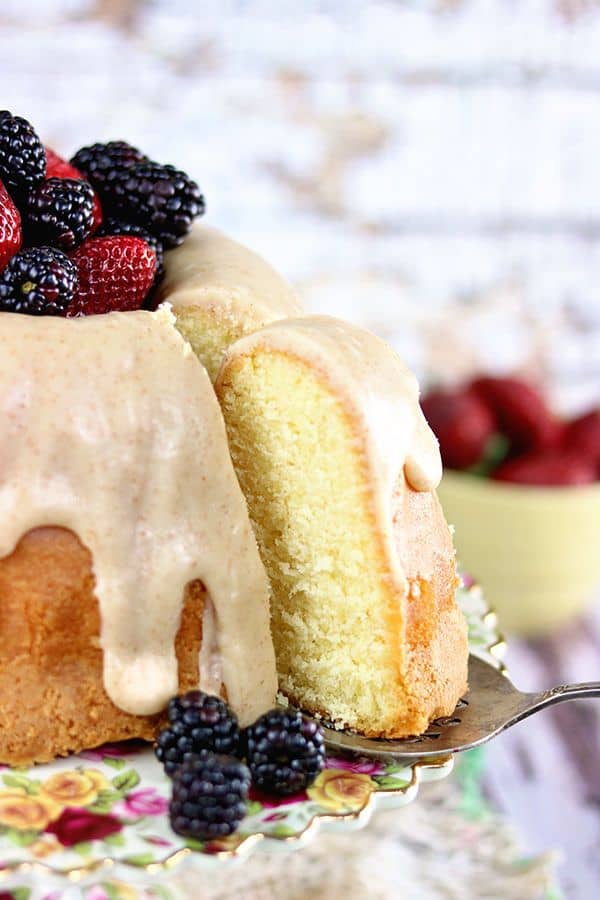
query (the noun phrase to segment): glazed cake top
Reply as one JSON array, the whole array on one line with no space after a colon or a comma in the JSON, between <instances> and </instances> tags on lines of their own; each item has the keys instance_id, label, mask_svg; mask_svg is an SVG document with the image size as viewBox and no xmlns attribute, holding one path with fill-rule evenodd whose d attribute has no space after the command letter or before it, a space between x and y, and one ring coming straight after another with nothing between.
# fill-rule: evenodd
<instances>
[{"instance_id":1,"label":"glazed cake top","mask_svg":"<svg viewBox=\"0 0 600 900\"><path fill-rule=\"evenodd\" d=\"M302 307L293 289L275 269L261 257L215 228L197 224L181 246L167 254L165 262L165 276L161 289L161 296L167 299L177 311L186 307L225 308L234 319L244 316L253 319L258 327L265 322L288 316L302 315Z\"/></svg>"}]
</instances>

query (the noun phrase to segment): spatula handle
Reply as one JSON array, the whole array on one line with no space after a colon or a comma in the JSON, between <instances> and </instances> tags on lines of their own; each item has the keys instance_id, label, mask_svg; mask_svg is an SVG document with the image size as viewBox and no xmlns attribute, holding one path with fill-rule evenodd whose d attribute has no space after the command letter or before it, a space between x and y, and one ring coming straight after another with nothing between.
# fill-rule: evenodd
<instances>
[{"instance_id":1,"label":"spatula handle","mask_svg":"<svg viewBox=\"0 0 600 900\"><path fill-rule=\"evenodd\" d=\"M586 682L572 684L560 685L548 690L532 696L533 705L538 709L563 701L596 697L600 697L600 682Z\"/></svg>"}]
</instances>

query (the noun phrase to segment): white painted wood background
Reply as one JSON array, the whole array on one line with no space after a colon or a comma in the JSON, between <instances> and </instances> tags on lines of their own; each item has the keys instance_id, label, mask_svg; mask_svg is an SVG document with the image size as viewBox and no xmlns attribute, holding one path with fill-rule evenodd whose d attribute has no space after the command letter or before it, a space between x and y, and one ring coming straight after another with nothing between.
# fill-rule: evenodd
<instances>
[{"instance_id":1,"label":"white painted wood background","mask_svg":"<svg viewBox=\"0 0 600 900\"><path fill-rule=\"evenodd\" d=\"M67 154L95 139L124 137L194 173L207 193L209 218L261 251L298 284L310 309L341 314L370 327L390 340L422 375L453 379L482 366L496 372L519 368L542 378L559 410L575 409L600 400L600 5L592 0L426 0L401 2L234 0L97 0L4 0L0 7L0 104L31 118L51 145ZM499 740L489 753L489 793L522 829L530 848L562 847L567 859L561 875L570 897L600 897L598 851L600 842L599 715L589 705L550 712L538 723ZM562 638L533 645L513 644L512 668L525 687L600 676L600 622L597 615Z\"/></svg>"}]
</instances>

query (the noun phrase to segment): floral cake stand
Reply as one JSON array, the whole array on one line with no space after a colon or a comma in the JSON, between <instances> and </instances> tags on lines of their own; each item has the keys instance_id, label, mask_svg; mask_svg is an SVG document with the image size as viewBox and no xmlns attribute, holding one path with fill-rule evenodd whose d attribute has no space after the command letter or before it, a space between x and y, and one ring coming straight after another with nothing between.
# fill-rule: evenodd
<instances>
[{"instance_id":1,"label":"floral cake stand","mask_svg":"<svg viewBox=\"0 0 600 900\"><path fill-rule=\"evenodd\" d=\"M236 834L218 841L201 842L180 837L170 830L167 812L170 783L147 744L129 742L82 753L77 756L28 769L0 768L0 899L26 900L32 896L30 888L14 887L15 876L43 872L48 879L75 880L94 875L96 882L77 895L90 900L111 900L121 896L110 876L112 868L158 874L193 856L194 865L213 866L222 861L243 858L259 848L272 850L300 848L312 840L319 831L346 831L364 828L376 809L403 806L415 799L421 783L445 778L453 769L452 756L407 765L400 761L386 764L360 757L328 757L325 769L306 792L276 801L253 791L246 816ZM471 652L498 660L504 644L498 633L495 615L488 610L478 585L468 582L458 591L458 600L468 620ZM143 896L169 897L168 888L156 887ZM52 891L38 896L53 900L63 895Z\"/></svg>"}]
</instances>

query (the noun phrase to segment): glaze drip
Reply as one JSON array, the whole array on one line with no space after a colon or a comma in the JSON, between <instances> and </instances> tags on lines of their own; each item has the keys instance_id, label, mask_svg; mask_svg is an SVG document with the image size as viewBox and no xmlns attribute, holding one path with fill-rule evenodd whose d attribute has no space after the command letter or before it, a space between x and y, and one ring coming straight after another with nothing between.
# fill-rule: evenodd
<instances>
[{"instance_id":1,"label":"glaze drip","mask_svg":"<svg viewBox=\"0 0 600 900\"><path fill-rule=\"evenodd\" d=\"M9 555L25 532L48 524L72 530L91 552L100 612L105 688L112 701L127 712L142 715L158 712L178 689L178 668L174 647L187 583L198 578L205 583L211 601L201 673L220 673L230 702L244 725L272 705L276 687L275 665L269 627L268 586L228 451L222 417L208 377L188 345L174 328L171 312L163 307L157 312L127 312L70 320L1 314L0 321L0 558Z\"/></svg>"}]
</instances>

